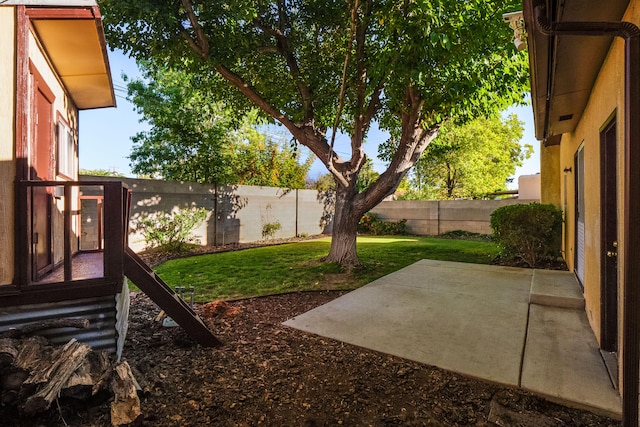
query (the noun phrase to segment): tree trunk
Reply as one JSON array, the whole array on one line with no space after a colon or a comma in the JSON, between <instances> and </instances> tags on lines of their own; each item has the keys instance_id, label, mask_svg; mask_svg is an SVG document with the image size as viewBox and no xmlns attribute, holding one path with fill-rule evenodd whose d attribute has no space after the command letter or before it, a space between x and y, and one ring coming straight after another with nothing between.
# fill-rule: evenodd
<instances>
[{"instance_id":1,"label":"tree trunk","mask_svg":"<svg viewBox=\"0 0 640 427\"><path fill-rule=\"evenodd\" d=\"M357 192L354 178L354 183L349 187L338 185L336 191L335 211L332 230L332 237L330 251L326 261L339 263L348 270L356 267L360 267L361 263L358 257L356 249L357 228L360 219L363 214L355 210L353 203L355 196Z\"/></svg>"}]
</instances>

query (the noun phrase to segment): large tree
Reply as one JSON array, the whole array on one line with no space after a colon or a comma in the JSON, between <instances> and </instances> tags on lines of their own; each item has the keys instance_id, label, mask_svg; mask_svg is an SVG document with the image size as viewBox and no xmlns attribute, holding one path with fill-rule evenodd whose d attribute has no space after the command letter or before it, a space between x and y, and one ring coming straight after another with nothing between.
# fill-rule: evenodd
<instances>
[{"instance_id":1,"label":"large tree","mask_svg":"<svg viewBox=\"0 0 640 427\"><path fill-rule=\"evenodd\" d=\"M138 64L143 72L143 79L128 81L128 97L150 128L131 137L134 143L130 157L133 172L141 175L158 176L167 180L222 184L238 184L296 188L302 188L314 157L302 160L299 152L288 144L279 143L255 129L259 122L256 109L238 114L229 108L216 96L210 85L210 79L203 80L200 75L154 66L150 61L143 61Z\"/></svg>"},{"instance_id":2,"label":"large tree","mask_svg":"<svg viewBox=\"0 0 640 427\"><path fill-rule=\"evenodd\" d=\"M332 244L327 259L349 267L359 264L356 249L357 226L360 217L393 191L435 136L441 123L449 117L467 117L502 109L522 98L528 80L526 58L513 47L511 30L502 22L501 14L517 10L521 5L519 0L254 0L206 1L184 0L104 0L99 3L104 13L108 42L139 59L151 57L175 67L188 67L206 75L217 74L225 84L218 89L239 109L251 104L260 108L264 115L282 124L299 143L309 148L335 177L337 184ZM358 175L366 160L363 144L373 121L392 135L390 143L394 154L386 171L362 193L357 188ZM334 137L340 132L350 136L349 153L345 159L335 152Z\"/></svg>"},{"instance_id":3,"label":"large tree","mask_svg":"<svg viewBox=\"0 0 640 427\"><path fill-rule=\"evenodd\" d=\"M410 175L410 189L407 198L434 199L480 198L492 193L506 189L507 179L514 174L516 167L522 165L522 161L531 155L533 148L530 144L521 145L519 141L523 134L523 125L514 114L503 120L499 115L488 118L482 117L461 125L457 125L451 121L446 122L441 128L438 136L429 146L415 165Z\"/></svg>"}]
</instances>

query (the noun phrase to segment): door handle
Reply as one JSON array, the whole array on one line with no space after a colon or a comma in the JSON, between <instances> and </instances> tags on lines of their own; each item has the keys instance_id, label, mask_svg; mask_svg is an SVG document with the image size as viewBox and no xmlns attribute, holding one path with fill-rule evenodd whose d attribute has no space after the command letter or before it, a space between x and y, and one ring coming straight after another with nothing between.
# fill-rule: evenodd
<instances>
[{"instance_id":1,"label":"door handle","mask_svg":"<svg viewBox=\"0 0 640 427\"><path fill-rule=\"evenodd\" d=\"M607 251L606 255L608 256L606 257L613 258L618 256L618 255L617 251Z\"/></svg>"}]
</instances>

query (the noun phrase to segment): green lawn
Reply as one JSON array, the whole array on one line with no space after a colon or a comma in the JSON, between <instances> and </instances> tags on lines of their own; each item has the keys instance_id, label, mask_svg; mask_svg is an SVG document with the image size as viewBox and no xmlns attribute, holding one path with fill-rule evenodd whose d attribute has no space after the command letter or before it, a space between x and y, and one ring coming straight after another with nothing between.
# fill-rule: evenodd
<instances>
[{"instance_id":1,"label":"green lawn","mask_svg":"<svg viewBox=\"0 0 640 427\"><path fill-rule=\"evenodd\" d=\"M358 253L365 268L349 273L343 272L339 265L331 263L319 263L319 259L328 253L330 240L326 239L190 257L167 261L154 270L172 287L179 286L196 287L196 301L207 301L264 295L306 290L353 289L422 259L430 259L487 264L498 254L497 245L488 242L401 236L383 237L358 237Z\"/></svg>"}]
</instances>

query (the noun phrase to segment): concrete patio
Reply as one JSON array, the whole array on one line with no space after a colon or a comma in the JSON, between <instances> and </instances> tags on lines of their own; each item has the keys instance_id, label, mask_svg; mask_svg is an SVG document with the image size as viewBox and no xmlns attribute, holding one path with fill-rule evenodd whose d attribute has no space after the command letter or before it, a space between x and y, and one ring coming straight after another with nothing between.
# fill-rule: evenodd
<instances>
[{"instance_id":1,"label":"concrete patio","mask_svg":"<svg viewBox=\"0 0 640 427\"><path fill-rule=\"evenodd\" d=\"M311 333L490 381L524 389L562 403L617 417L621 415L621 403L618 391L614 389L584 311L584 301L573 273L559 271L539 270L427 260L422 260L343 296L329 303L287 321L285 325Z\"/></svg>"}]
</instances>

